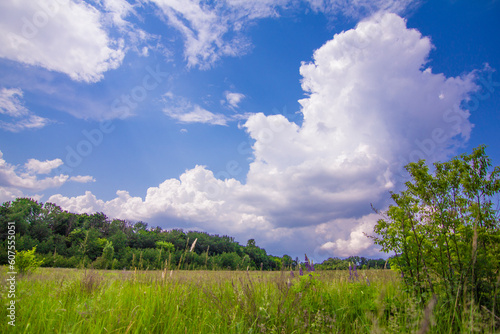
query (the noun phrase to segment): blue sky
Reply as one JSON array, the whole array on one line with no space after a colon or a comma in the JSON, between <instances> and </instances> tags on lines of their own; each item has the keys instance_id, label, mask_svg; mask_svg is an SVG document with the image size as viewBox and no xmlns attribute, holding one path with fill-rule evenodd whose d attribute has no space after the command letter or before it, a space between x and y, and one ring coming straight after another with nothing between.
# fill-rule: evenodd
<instances>
[{"instance_id":1,"label":"blue sky","mask_svg":"<svg viewBox=\"0 0 500 334\"><path fill-rule=\"evenodd\" d=\"M441 161L485 143L495 166L500 164L498 129L500 125L500 29L498 1L441 0L437 1L385 0L348 2L337 0L253 0L197 1L185 0L7 1L0 5L0 203L23 195L54 203L72 212L105 212L109 217L148 222L150 226L191 229L234 236L243 245L250 237L272 254L299 256L305 253L318 262L330 256L382 256L362 232L371 232L378 217L371 211L370 202L382 210L389 205L389 191L397 191L403 182L402 165L414 160Z\"/></svg>"}]
</instances>

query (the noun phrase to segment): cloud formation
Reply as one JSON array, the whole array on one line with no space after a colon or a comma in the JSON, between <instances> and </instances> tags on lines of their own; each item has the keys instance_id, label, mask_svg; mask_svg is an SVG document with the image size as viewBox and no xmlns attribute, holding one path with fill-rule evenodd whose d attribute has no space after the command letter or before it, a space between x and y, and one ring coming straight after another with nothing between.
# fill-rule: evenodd
<instances>
[{"instance_id":1,"label":"cloud formation","mask_svg":"<svg viewBox=\"0 0 500 334\"><path fill-rule=\"evenodd\" d=\"M150 6L171 27L179 32L184 42L184 54L188 67L210 68L222 57L243 55L251 50L252 46L251 42L245 34L245 29L259 19L279 17L280 12L305 4L315 11L323 13L329 17L335 17L340 13L357 19L365 17L381 10L400 13L419 4L421 0L363 0L351 2L340 0L226 0L213 3L204 1L188 0L153 0L131 3L125 0L108 0L91 2L68 0L42 0L38 1L19 0L0 2L0 57L21 63L40 67L68 75L72 80L93 83L102 80L105 72L117 68L121 65L126 52L131 49L143 56L148 56L150 48L168 52L156 36L140 28L132 21L131 16L139 17L136 8ZM146 43L151 40L155 40L152 46Z\"/></svg>"},{"instance_id":2,"label":"cloud formation","mask_svg":"<svg viewBox=\"0 0 500 334\"><path fill-rule=\"evenodd\" d=\"M26 108L22 100L23 96L23 90L16 88L2 88L0 91L0 114L4 115L9 118L9 121L0 120L0 128L12 132L17 132L26 129L42 128L50 122L48 119L38 116L33 113Z\"/></svg>"},{"instance_id":3,"label":"cloud formation","mask_svg":"<svg viewBox=\"0 0 500 334\"><path fill-rule=\"evenodd\" d=\"M225 100L221 100L222 105L226 104L231 108L233 109L238 108L239 103L245 98L245 95L241 93L227 91L223 94L225 95Z\"/></svg>"},{"instance_id":4,"label":"cloud formation","mask_svg":"<svg viewBox=\"0 0 500 334\"><path fill-rule=\"evenodd\" d=\"M258 19L278 17L282 11L300 6L304 3L315 11L324 13L327 17L334 18L340 14L357 19L364 18L380 11L392 12L401 14L421 3L421 0L360 0L356 1L332 0L306 0L302 1L284 0L227 0L214 3L191 0L149 0L160 8L168 24L180 32L184 40L184 54L189 67L209 68L223 56L239 56L248 52L251 48L251 42L243 33L245 29Z\"/></svg>"},{"instance_id":5,"label":"cloud formation","mask_svg":"<svg viewBox=\"0 0 500 334\"><path fill-rule=\"evenodd\" d=\"M18 1L1 1L0 6L0 57L29 65L40 66L46 69L67 74L72 80L87 82L97 82L103 78L103 73L120 65L124 56L123 41L111 39L101 23L103 17L100 11L85 2L76 2L68 0L42 0L38 1L20 0Z\"/></svg>"},{"instance_id":6,"label":"cloud formation","mask_svg":"<svg viewBox=\"0 0 500 334\"><path fill-rule=\"evenodd\" d=\"M176 120L181 123L201 123L226 126L229 119L224 115L219 113L215 114L203 108L197 104L193 104L188 100L182 97L176 96L169 92L162 97L166 105L163 111L166 115Z\"/></svg>"},{"instance_id":7,"label":"cloud formation","mask_svg":"<svg viewBox=\"0 0 500 334\"><path fill-rule=\"evenodd\" d=\"M45 175L50 173L63 164L62 160L58 159L42 161L35 159L30 159L25 163L23 167L12 165L3 159L3 154L0 150L0 202L9 201L19 197L26 196L26 193L39 192L51 188L57 188L69 181L81 183L95 182L94 178L90 176L75 176L71 177L67 175L62 174L40 178L39 175ZM34 198L40 198L40 195L35 195Z\"/></svg>"},{"instance_id":8,"label":"cloud formation","mask_svg":"<svg viewBox=\"0 0 500 334\"><path fill-rule=\"evenodd\" d=\"M419 0L358 0L354 1L336 0L306 0L313 10L335 16L341 13L345 16L355 18L355 19L364 18L380 11L389 12L399 14L404 13L410 9L419 5L423 1Z\"/></svg>"},{"instance_id":9,"label":"cloud formation","mask_svg":"<svg viewBox=\"0 0 500 334\"><path fill-rule=\"evenodd\" d=\"M29 159L27 163L25 164L25 168L30 172L34 174L48 174L54 169L64 164L64 162L60 159L49 160L43 161L43 162L36 159Z\"/></svg>"},{"instance_id":10,"label":"cloud formation","mask_svg":"<svg viewBox=\"0 0 500 334\"><path fill-rule=\"evenodd\" d=\"M223 56L239 56L249 51L252 43L241 33L253 20L262 18L278 16L278 9L287 6L292 1L288 0L227 0L214 3L191 0L152 0L150 1L160 8L168 24L180 32L184 40L184 54L187 61L188 67L198 67L202 69L208 69Z\"/></svg>"},{"instance_id":11,"label":"cloud formation","mask_svg":"<svg viewBox=\"0 0 500 334\"><path fill-rule=\"evenodd\" d=\"M131 24L125 20L131 13L134 13L134 8L130 3L125 0L104 0L103 5L105 10L108 14L113 24L123 29L124 28Z\"/></svg>"},{"instance_id":12,"label":"cloud formation","mask_svg":"<svg viewBox=\"0 0 500 334\"><path fill-rule=\"evenodd\" d=\"M301 100L303 121L300 126L279 115L253 114L243 126L254 141L252 148L254 160L251 164L244 184L234 179L219 180L205 166L198 166L182 174L179 179L168 179L156 187L149 188L145 198L133 197L126 191L120 190L114 200L102 201L89 192L84 195L70 198L58 194L48 199L75 212L103 211L114 217L143 220L162 225L166 221L181 227L197 228L234 235L240 241L259 235L259 243L272 252L288 252L274 247L276 239L295 253L314 252L315 257L358 255L375 255L377 251L369 240L364 239L363 232L370 233L377 217L371 213L370 202L379 207L386 205L389 191L400 185L401 167L410 160L425 158L430 161L446 158L468 140L472 128L467 110L461 109L461 102L477 89L473 73L459 77L447 77L443 74L436 74L427 66L429 54L433 47L429 39L416 30L407 28L405 20L394 14L380 13L356 25L355 29L337 34L314 53L313 61L301 64L302 86L308 96Z\"/></svg>"}]
</instances>

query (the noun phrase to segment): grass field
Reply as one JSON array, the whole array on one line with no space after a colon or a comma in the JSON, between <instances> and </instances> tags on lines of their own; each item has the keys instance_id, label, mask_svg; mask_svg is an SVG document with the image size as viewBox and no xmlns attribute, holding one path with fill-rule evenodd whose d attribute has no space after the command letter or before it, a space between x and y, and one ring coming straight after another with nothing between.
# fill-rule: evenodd
<instances>
[{"instance_id":1,"label":"grass field","mask_svg":"<svg viewBox=\"0 0 500 334\"><path fill-rule=\"evenodd\" d=\"M1 269L2 289L2 302L0 332L8 333L234 333L419 333L429 329L429 333L450 333L448 324L451 317L445 305L420 305L405 293L397 274L389 270L359 270L359 279L350 280L348 271L324 271L300 277L296 271L293 278L289 272L201 271L97 271L70 269L40 268L33 274L17 278L15 327L8 325L6 267ZM463 332L492 332L481 320L481 314L471 309L471 318L461 325Z\"/></svg>"}]
</instances>

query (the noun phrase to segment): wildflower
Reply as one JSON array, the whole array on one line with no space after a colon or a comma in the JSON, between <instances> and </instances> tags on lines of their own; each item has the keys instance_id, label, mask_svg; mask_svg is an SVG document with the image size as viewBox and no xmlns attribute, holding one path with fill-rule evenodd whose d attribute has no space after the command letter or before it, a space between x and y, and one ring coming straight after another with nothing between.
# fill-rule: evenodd
<instances>
[{"instance_id":1,"label":"wildflower","mask_svg":"<svg viewBox=\"0 0 500 334\"><path fill-rule=\"evenodd\" d=\"M309 259L305 253L305 265L308 272L314 271L314 266Z\"/></svg>"},{"instance_id":2,"label":"wildflower","mask_svg":"<svg viewBox=\"0 0 500 334\"><path fill-rule=\"evenodd\" d=\"M302 267L299 267L299 275L302 276L303 276L303 272Z\"/></svg>"},{"instance_id":3,"label":"wildflower","mask_svg":"<svg viewBox=\"0 0 500 334\"><path fill-rule=\"evenodd\" d=\"M292 278L294 278L294 274L292 270L290 272Z\"/></svg>"},{"instance_id":4,"label":"wildflower","mask_svg":"<svg viewBox=\"0 0 500 334\"><path fill-rule=\"evenodd\" d=\"M366 277L366 281L368 286L370 286L370 282L367 276Z\"/></svg>"}]
</instances>

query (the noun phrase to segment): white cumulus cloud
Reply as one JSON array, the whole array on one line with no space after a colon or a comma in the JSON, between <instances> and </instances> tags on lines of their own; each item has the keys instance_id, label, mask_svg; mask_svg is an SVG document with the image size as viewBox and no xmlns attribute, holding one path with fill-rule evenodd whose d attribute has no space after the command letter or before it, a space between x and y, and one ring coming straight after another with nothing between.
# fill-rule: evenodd
<instances>
[{"instance_id":1,"label":"white cumulus cloud","mask_svg":"<svg viewBox=\"0 0 500 334\"><path fill-rule=\"evenodd\" d=\"M103 73L120 65L124 56L122 41L110 38L101 23L102 13L86 2L67 0L42 0L38 1L18 0L16 1L1 1L0 6L0 57L25 64L42 67L46 69L66 74L74 80L88 82L97 82L103 78ZM106 1L111 4L117 1Z\"/></svg>"},{"instance_id":2,"label":"white cumulus cloud","mask_svg":"<svg viewBox=\"0 0 500 334\"><path fill-rule=\"evenodd\" d=\"M91 193L76 197L52 196L49 200L77 212L103 211L114 217L145 220L153 224L171 220L181 227L197 226L210 231L228 233L243 241L253 236L270 252L314 253L317 257L357 255L375 255L377 251L370 240L365 239L363 232L370 233L376 218L371 212L370 202L377 206L386 205L389 190L394 190L401 182L399 176L402 166L409 161L424 158L430 161L447 158L468 140L472 128L468 111L460 108L461 102L477 89L473 73L456 78L433 72L428 66L428 57L433 47L429 38L423 36L416 30L407 28L405 20L395 14L380 13L356 25L354 29L340 33L314 52L313 61L301 64L302 86L308 96L301 100L303 121L300 126L279 115L266 116L260 113L250 116L243 126L254 141L252 148L254 157L244 184L234 179L219 180L203 166L188 170L177 179L168 179L158 186L149 188L145 198L133 197L126 191L119 191L115 199L108 201L99 200ZM276 240L290 249L276 248Z\"/></svg>"},{"instance_id":3,"label":"white cumulus cloud","mask_svg":"<svg viewBox=\"0 0 500 334\"><path fill-rule=\"evenodd\" d=\"M95 181L92 176L75 176L71 177L67 175L62 174L40 178L39 175L49 174L55 169L63 164L62 160L58 159L42 161L35 159L29 159L22 167L10 164L3 158L3 154L0 150L0 199L3 201L10 200L16 197L21 197L27 195L23 192L37 192L52 188L57 188L69 181L83 183Z\"/></svg>"},{"instance_id":4,"label":"white cumulus cloud","mask_svg":"<svg viewBox=\"0 0 500 334\"><path fill-rule=\"evenodd\" d=\"M60 159L48 160L44 161L40 161L36 159L29 159L27 163L25 164L25 168L29 171L35 174L48 174L54 169L64 164L62 160Z\"/></svg>"}]
</instances>

